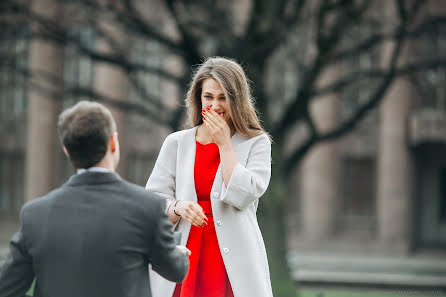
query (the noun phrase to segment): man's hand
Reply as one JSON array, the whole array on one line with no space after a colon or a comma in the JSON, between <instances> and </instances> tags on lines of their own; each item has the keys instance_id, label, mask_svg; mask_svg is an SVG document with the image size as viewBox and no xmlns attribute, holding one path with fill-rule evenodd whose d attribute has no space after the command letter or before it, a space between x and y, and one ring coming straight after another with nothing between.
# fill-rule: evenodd
<instances>
[{"instance_id":1,"label":"man's hand","mask_svg":"<svg viewBox=\"0 0 446 297\"><path fill-rule=\"evenodd\" d=\"M191 252L187 247L178 245L176 247L181 251L187 255L188 256L192 255L191 254Z\"/></svg>"}]
</instances>

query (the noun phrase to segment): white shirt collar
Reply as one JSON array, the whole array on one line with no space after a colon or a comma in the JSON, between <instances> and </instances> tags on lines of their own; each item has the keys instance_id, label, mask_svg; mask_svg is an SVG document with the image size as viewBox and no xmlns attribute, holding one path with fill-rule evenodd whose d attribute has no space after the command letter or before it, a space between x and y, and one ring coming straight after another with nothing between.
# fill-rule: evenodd
<instances>
[{"instance_id":1,"label":"white shirt collar","mask_svg":"<svg viewBox=\"0 0 446 297\"><path fill-rule=\"evenodd\" d=\"M107 169L102 167L91 167L87 169L82 168L77 170L77 174L82 174L88 172L98 172L107 173L111 172Z\"/></svg>"}]
</instances>

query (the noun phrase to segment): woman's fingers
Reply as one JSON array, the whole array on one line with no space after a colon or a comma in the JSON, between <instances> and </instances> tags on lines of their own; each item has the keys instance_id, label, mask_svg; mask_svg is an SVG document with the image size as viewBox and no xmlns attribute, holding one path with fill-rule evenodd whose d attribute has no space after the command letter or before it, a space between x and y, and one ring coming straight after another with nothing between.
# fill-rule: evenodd
<instances>
[{"instance_id":1,"label":"woman's fingers","mask_svg":"<svg viewBox=\"0 0 446 297\"><path fill-rule=\"evenodd\" d=\"M215 136L219 134L223 135L224 133L226 123L215 111L211 110L210 110L202 114L204 115L203 116L205 125L209 128L212 135Z\"/></svg>"},{"instance_id":2,"label":"woman's fingers","mask_svg":"<svg viewBox=\"0 0 446 297\"><path fill-rule=\"evenodd\" d=\"M184 217L185 219L193 225L196 226L200 226L204 225L202 224L194 217L190 215L188 215Z\"/></svg>"},{"instance_id":3,"label":"woman's fingers","mask_svg":"<svg viewBox=\"0 0 446 297\"><path fill-rule=\"evenodd\" d=\"M211 110L208 111L205 116L208 121L213 127L215 129L222 129L225 122L224 121L215 111L211 109Z\"/></svg>"},{"instance_id":4,"label":"woman's fingers","mask_svg":"<svg viewBox=\"0 0 446 297\"><path fill-rule=\"evenodd\" d=\"M204 122L206 126L207 126L211 133L211 134L215 134L215 129L213 128L213 124L212 126L206 119Z\"/></svg>"},{"instance_id":5,"label":"woman's fingers","mask_svg":"<svg viewBox=\"0 0 446 297\"><path fill-rule=\"evenodd\" d=\"M194 202L190 201L185 201L181 203L182 209L181 207L180 215L187 221L196 226L203 226L207 225L207 220L208 220L203 211L202 207L198 204Z\"/></svg>"},{"instance_id":6,"label":"woman's fingers","mask_svg":"<svg viewBox=\"0 0 446 297\"><path fill-rule=\"evenodd\" d=\"M195 202L192 206L195 213L199 218L200 220L208 222L206 221L208 220L204 212L202 207L198 204L195 204Z\"/></svg>"},{"instance_id":7,"label":"woman's fingers","mask_svg":"<svg viewBox=\"0 0 446 297\"><path fill-rule=\"evenodd\" d=\"M205 224L205 220L200 217L200 215L193 210L191 209L187 209L185 218L192 224L196 226L201 226Z\"/></svg>"},{"instance_id":8,"label":"woman's fingers","mask_svg":"<svg viewBox=\"0 0 446 297\"><path fill-rule=\"evenodd\" d=\"M208 112L212 118L216 123L222 124L222 125L226 123L224 119L223 120L223 115L219 115L217 112L212 109L208 111Z\"/></svg>"}]
</instances>

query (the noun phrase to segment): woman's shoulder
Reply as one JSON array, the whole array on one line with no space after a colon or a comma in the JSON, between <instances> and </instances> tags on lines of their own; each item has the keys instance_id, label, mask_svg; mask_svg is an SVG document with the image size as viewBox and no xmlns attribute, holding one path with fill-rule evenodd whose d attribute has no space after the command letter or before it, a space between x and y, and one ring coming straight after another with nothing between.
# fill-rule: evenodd
<instances>
[{"instance_id":1,"label":"woman's shoulder","mask_svg":"<svg viewBox=\"0 0 446 297\"><path fill-rule=\"evenodd\" d=\"M262 133L256 136L252 137L253 139L257 140L261 140L265 141L269 143L271 143L271 136L265 132L262 132Z\"/></svg>"},{"instance_id":2,"label":"woman's shoulder","mask_svg":"<svg viewBox=\"0 0 446 297\"><path fill-rule=\"evenodd\" d=\"M197 128L198 127L193 127L193 128L182 130L174 132L167 136L164 142L167 143L172 143L172 142L176 143L180 142L185 139L188 139L192 137L195 137L195 132Z\"/></svg>"},{"instance_id":3,"label":"woman's shoulder","mask_svg":"<svg viewBox=\"0 0 446 297\"><path fill-rule=\"evenodd\" d=\"M233 138L233 143L235 150L249 151L253 149L253 148L262 147L271 147L271 141L269 135L265 133L262 133L258 135L249 138L238 133L236 133Z\"/></svg>"},{"instance_id":4,"label":"woman's shoulder","mask_svg":"<svg viewBox=\"0 0 446 297\"><path fill-rule=\"evenodd\" d=\"M241 135L242 134L238 134L240 138L240 141L243 142L255 143L259 142L271 144L271 139L269 135L265 132L260 133L260 134L249 138Z\"/></svg>"}]
</instances>

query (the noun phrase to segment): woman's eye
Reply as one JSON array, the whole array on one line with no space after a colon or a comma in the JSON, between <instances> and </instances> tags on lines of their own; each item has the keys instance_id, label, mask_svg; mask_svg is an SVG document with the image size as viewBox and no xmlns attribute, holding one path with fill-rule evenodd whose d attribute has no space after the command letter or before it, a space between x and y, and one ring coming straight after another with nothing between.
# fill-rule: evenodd
<instances>
[{"instance_id":1,"label":"woman's eye","mask_svg":"<svg viewBox=\"0 0 446 297\"><path fill-rule=\"evenodd\" d=\"M227 99L224 97L220 97L219 100L223 100L223 101Z\"/></svg>"},{"instance_id":2,"label":"woman's eye","mask_svg":"<svg viewBox=\"0 0 446 297\"><path fill-rule=\"evenodd\" d=\"M212 97L208 95L205 95L204 98L209 99Z\"/></svg>"}]
</instances>

